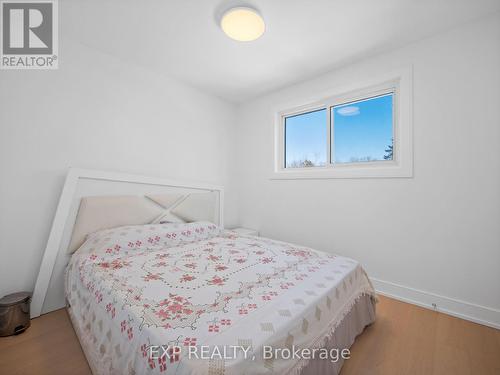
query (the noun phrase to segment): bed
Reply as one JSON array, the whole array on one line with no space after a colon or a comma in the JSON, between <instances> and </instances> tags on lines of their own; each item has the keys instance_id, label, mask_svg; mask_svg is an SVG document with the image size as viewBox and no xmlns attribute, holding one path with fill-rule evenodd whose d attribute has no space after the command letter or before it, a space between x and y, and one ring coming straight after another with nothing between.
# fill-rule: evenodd
<instances>
[{"instance_id":1,"label":"bed","mask_svg":"<svg viewBox=\"0 0 500 375\"><path fill-rule=\"evenodd\" d=\"M163 212L152 221L143 215L138 219L137 197L83 197L87 193L83 189L80 194L73 194L73 216L69 218L58 249L69 250L69 261L64 266L64 298L71 320L93 373L100 374L338 374L354 340L375 318L376 295L368 277L359 263L351 259L276 240L237 234L220 226L222 199L220 194L215 201L217 207L206 202L212 195L198 195L183 207L184 215L173 215L173 210L163 210L187 199L173 199L172 194L147 196L162 204ZM189 220L190 214L192 218L213 216L214 220ZM133 216L123 208L132 206ZM124 216L130 225L123 225ZM47 296L51 289L47 283Z\"/></svg>"}]
</instances>

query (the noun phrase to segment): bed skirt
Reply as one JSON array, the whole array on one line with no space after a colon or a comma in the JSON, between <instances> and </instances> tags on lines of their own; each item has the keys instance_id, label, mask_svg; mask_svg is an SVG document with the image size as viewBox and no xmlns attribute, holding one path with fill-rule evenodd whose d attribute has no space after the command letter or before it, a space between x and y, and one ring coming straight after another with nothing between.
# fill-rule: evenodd
<instances>
[{"instance_id":1,"label":"bed skirt","mask_svg":"<svg viewBox=\"0 0 500 375\"><path fill-rule=\"evenodd\" d=\"M334 349L340 350L350 348L358 335L362 333L366 326L372 324L375 320L375 307L376 301L372 296L365 294L360 297L345 316L339 325L335 329L332 335L326 341L323 347L329 350ZM307 362L298 372L301 375L338 375L345 361L340 357L339 361L335 362L329 360L313 359Z\"/></svg>"},{"instance_id":2,"label":"bed skirt","mask_svg":"<svg viewBox=\"0 0 500 375\"><path fill-rule=\"evenodd\" d=\"M333 332L327 339L323 347L329 350L336 349L340 350L350 348L357 336L361 334L366 327L375 321L376 300L373 296L366 294L362 294L356 301ZM344 363L344 359L340 358L336 363L329 360L313 359L295 369L294 373L302 375L338 375ZM67 305L67 309L87 360L93 373L97 373L95 365L92 360L94 352L91 348L92 346L90 342L83 342L81 335L75 324L73 315L71 311L71 307Z\"/></svg>"}]
</instances>

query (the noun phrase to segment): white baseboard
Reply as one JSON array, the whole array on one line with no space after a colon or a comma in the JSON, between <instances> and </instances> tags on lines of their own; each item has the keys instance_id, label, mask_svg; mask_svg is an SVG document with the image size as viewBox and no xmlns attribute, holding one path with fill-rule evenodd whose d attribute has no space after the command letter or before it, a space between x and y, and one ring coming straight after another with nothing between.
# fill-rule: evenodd
<instances>
[{"instance_id":1,"label":"white baseboard","mask_svg":"<svg viewBox=\"0 0 500 375\"><path fill-rule=\"evenodd\" d=\"M379 294L412 304L440 312L477 323L498 329L500 329L500 310L471 303L447 297L424 291L370 277L374 287Z\"/></svg>"}]
</instances>

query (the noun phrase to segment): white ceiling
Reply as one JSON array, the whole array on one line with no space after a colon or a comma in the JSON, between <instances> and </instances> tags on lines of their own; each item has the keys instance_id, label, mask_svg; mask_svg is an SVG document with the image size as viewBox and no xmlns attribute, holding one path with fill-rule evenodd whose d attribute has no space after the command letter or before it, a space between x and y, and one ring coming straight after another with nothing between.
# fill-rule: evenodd
<instances>
[{"instance_id":1,"label":"white ceiling","mask_svg":"<svg viewBox=\"0 0 500 375\"><path fill-rule=\"evenodd\" d=\"M263 37L256 41L247 43L236 42L223 35L216 22L216 15L222 8L232 4L239 5L243 1L223 0L72 0L59 2L61 30L88 45L155 71L175 77L189 84L233 102L239 102L314 76L356 59L400 46L450 28L457 25L500 10L500 0L254 0L243 2L259 8L266 22L267 30Z\"/></svg>"}]
</instances>

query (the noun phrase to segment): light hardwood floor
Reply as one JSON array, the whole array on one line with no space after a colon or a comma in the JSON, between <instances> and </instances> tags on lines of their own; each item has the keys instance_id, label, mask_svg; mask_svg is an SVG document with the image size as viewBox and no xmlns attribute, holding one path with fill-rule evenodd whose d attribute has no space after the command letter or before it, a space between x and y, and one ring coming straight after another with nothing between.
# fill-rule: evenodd
<instances>
[{"instance_id":1,"label":"light hardwood floor","mask_svg":"<svg viewBox=\"0 0 500 375\"><path fill-rule=\"evenodd\" d=\"M500 331L381 296L377 309L377 320L360 335L351 349L352 358L346 361L341 375L375 374L388 375L394 374L451 375L496 375L500 374ZM84 356L65 309L41 316L32 321L32 326L24 333L19 336L0 338L0 374L73 375L90 374L90 370Z\"/></svg>"}]
</instances>

